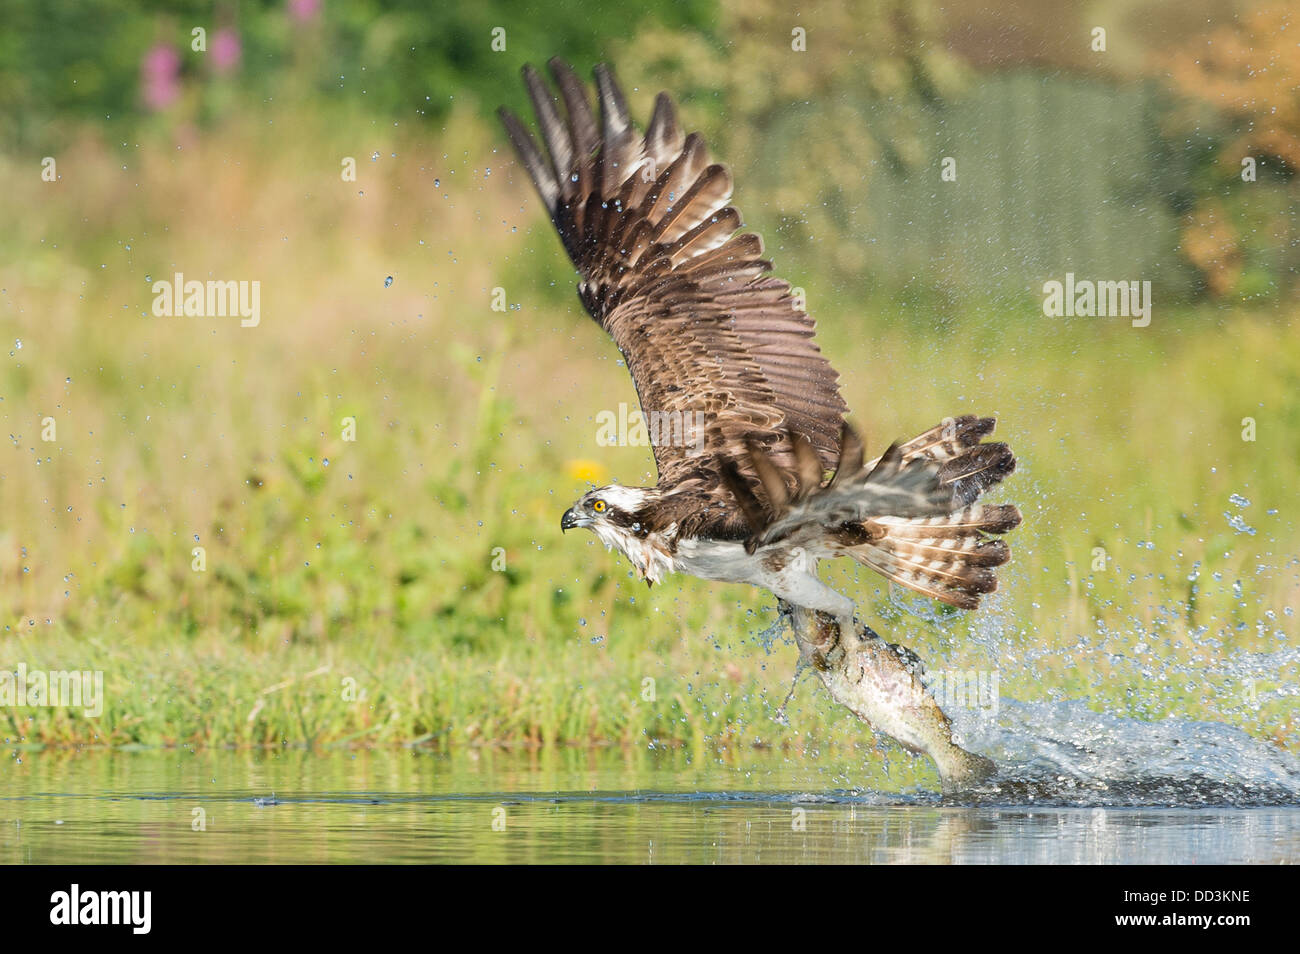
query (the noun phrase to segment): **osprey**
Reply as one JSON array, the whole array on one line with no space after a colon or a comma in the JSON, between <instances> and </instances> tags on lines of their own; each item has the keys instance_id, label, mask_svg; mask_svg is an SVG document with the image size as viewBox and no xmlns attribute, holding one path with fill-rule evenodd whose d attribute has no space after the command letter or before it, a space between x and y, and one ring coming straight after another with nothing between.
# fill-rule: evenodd
<instances>
[{"instance_id":1,"label":"osprey","mask_svg":"<svg viewBox=\"0 0 1300 954\"><path fill-rule=\"evenodd\" d=\"M814 324L786 281L772 276L758 235L743 231L727 167L712 163L699 134L684 135L669 95L659 93L646 134L638 134L610 68L595 67L600 119L593 114L584 86L567 64L555 58L548 65L559 92L558 101L532 66L522 69L546 153L514 113L500 109L503 124L581 278L578 297L596 322L611 335L626 360L646 420L668 424L650 428L659 482L653 487L606 486L585 494L562 516L561 529L586 528L626 556L651 585L673 573L762 586L790 605L833 616L842 634L854 633L854 602L819 579L817 561L846 555L903 586L957 607L972 608L997 585L995 568L1009 561L1008 546L995 537L1019 525L1015 506L981 504L980 494L1012 472L1016 461L1005 443L984 442L995 421L970 415L952 418L864 463L864 446L848 425L836 374L814 340Z\"/></svg>"}]
</instances>

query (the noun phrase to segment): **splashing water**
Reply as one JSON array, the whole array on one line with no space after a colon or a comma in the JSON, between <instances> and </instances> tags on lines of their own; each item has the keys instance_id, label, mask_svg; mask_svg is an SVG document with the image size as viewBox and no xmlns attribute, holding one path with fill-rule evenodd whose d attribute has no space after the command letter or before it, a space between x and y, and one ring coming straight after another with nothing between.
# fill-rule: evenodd
<instances>
[{"instance_id":1,"label":"splashing water","mask_svg":"<svg viewBox=\"0 0 1300 954\"><path fill-rule=\"evenodd\" d=\"M1300 760L1231 726L1171 717L1151 723L1091 710L1084 701L1021 703L1003 700L995 715L971 709L949 712L965 744L995 759L1000 769L998 779L967 794L974 802L1008 802L1076 806L1243 806L1300 804Z\"/></svg>"}]
</instances>

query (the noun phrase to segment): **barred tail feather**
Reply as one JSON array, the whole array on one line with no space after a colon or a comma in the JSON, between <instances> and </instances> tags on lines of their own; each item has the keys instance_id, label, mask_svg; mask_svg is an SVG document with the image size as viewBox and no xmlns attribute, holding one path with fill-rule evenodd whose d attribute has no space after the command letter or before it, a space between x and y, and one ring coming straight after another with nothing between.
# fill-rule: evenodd
<instances>
[{"instance_id":1,"label":"barred tail feather","mask_svg":"<svg viewBox=\"0 0 1300 954\"><path fill-rule=\"evenodd\" d=\"M947 517L925 518L880 518L867 521L865 526L870 542L845 548L844 552L858 562L875 570L895 582L956 607L970 609L979 606L980 597L997 589L995 568L1010 561L1010 549L1004 541L985 536L990 533L1005 533L1020 523L1020 512L1012 505L985 506L977 503L966 507Z\"/></svg>"},{"instance_id":2,"label":"barred tail feather","mask_svg":"<svg viewBox=\"0 0 1300 954\"><path fill-rule=\"evenodd\" d=\"M750 550L787 539L811 542L818 537L829 541L832 552L845 554L903 586L959 608L975 608L983 595L997 589L996 568L1010 561L1007 543L988 535L1005 533L1019 525L1022 516L1013 504L988 505L977 502L982 493L1015 470L1015 458L1006 443L981 441L994 430L994 419L969 416L949 420L910 441L892 446L879 458L864 465L860 440L847 426L841 441L841 458L833 478L823 485L814 467L807 463L795 472L783 472L755 446L748 450L765 502L734 480L729 481L753 532L745 547ZM790 435L796 461L807 458L806 440Z\"/></svg>"}]
</instances>

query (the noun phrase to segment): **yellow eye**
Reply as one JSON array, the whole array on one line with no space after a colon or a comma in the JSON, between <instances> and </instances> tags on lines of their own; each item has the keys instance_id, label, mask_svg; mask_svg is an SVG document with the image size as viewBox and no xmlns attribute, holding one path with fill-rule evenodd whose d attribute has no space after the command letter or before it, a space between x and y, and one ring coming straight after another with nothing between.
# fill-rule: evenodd
<instances>
[{"instance_id":1,"label":"yellow eye","mask_svg":"<svg viewBox=\"0 0 1300 954\"><path fill-rule=\"evenodd\" d=\"M606 509L607 506L605 501L598 499L592 505L593 511L597 513L603 513Z\"/></svg>"}]
</instances>

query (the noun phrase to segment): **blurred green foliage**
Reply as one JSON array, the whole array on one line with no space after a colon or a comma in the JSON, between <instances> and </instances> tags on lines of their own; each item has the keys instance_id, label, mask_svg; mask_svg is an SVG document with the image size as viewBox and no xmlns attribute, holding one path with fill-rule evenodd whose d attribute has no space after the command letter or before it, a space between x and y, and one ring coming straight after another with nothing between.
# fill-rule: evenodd
<instances>
[{"instance_id":1,"label":"blurred green foliage","mask_svg":"<svg viewBox=\"0 0 1300 954\"><path fill-rule=\"evenodd\" d=\"M997 41L981 46L970 35L990 28L987 11L967 0L835 0L790 8L781 0L659 0L636 7L576 0L431 4L422 0L202 2L198 0L9 0L0 45L0 134L11 149L48 156L76 141L89 125L125 151L151 132L172 136L277 103L298 114L364 115L375 123L409 123L434 136L460 106L485 118L500 103L528 113L517 69L560 53L583 71L599 59L615 63L643 122L654 91L669 88L721 158L736 169L741 209L775 247L817 248L830 277L845 294L894 291L987 296L1019 295L1070 270L1116 277L1139 270L1165 301L1208 297L1279 302L1295 290L1300 263L1300 227L1295 224L1293 47L1278 39L1290 13L1276 0L1241 18L1230 0L1195 0L1209 16L1198 33L1158 0L1123 0L1107 10L1114 53L1093 54L1086 43L1094 16L1084 3L1068 2L1051 15L1030 5L1007 9ZM1245 147L1261 154L1260 182L1247 186L1233 180ZM939 182L939 165L948 156L957 162L957 183ZM204 51L192 49L194 28L206 30Z\"/></svg>"},{"instance_id":2,"label":"blurred green foliage","mask_svg":"<svg viewBox=\"0 0 1300 954\"><path fill-rule=\"evenodd\" d=\"M209 0L5 0L0 45L0 101L6 103L1 130L10 144L46 145L51 124L63 131L70 120L91 121L127 131L148 112L141 98L142 65L149 50L163 46L179 52L181 81L211 78L216 70L210 60L214 35L223 28L234 32L240 45L239 65L219 80L239 88L232 98L213 88L204 89L205 109L232 108L305 88L323 101L342 101L380 116L445 118L457 99L466 97L485 112L519 96L517 68L527 61L539 62L561 51L577 62L593 62L609 53L605 38L625 36L630 23L624 6L570 0L524 3L508 0L457 3L422 0L351 0L345 4L316 0L249 0L215 4ZM660 0L636 6L636 24L659 22L667 28L707 34L717 13L713 0ZM193 51L192 29L205 28L207 52ZM492 43L495 28L505 29L505 51L494 51Z\"/></svg>"}]
</instances>

